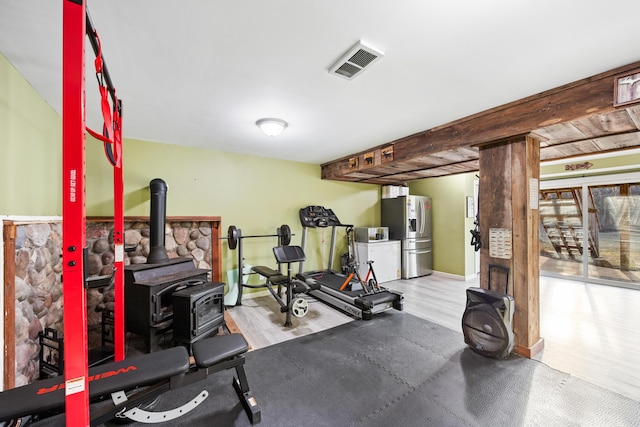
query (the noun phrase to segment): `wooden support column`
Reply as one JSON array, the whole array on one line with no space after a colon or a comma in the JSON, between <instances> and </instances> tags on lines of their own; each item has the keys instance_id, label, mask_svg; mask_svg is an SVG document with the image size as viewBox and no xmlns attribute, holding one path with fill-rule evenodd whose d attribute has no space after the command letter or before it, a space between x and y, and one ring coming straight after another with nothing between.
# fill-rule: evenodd
<instances>
[{"instance_id":1,"label":"wooden support column","mask_svg":"<svg viewBox=\"0 0 640 427\"><path fill-rule=\"evenodd\" d=\"M479 188L480 227L482 245L481 251L480 286L485 289L489 289L489 265L499 265L510 269L509 282L515 302L515 309L513 325L515 338L515 353L531 358L543 349L543 341L539 334L539 214L538 208L540 148L539 140L523 135L480 147L479 154L480 175ZM506 292L504 281L493 276L490 289L502 293ZM498 238L491 242L490 235Z\"/></svg>"}]
</instances>

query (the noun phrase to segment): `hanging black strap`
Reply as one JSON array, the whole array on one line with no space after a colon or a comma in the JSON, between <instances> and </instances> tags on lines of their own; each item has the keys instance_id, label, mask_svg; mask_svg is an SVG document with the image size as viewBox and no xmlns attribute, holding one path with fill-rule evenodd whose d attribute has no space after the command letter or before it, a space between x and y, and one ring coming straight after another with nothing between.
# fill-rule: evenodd
<instances>
[{"instance_id":1,"label":"hanging black strap","mask_svg":"<svg viewBox=\"0 0 640 427\"><path fill-rule=\"evenodd\" d=\"M481 240L480 227L480 219L479 215L480 211L479 206L479 197L478 197L476 218L474 222L475 228L469 232L472 234L471 244L476 252L480 250L482 246Z\"/></svg>"}]
</instances>

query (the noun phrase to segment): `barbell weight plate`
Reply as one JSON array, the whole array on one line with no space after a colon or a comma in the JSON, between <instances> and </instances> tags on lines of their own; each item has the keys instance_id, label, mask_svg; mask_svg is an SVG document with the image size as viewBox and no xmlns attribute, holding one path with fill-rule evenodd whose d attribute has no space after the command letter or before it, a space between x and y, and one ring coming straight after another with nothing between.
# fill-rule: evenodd
<instances>
[{"instance_id":1,"label":"barbell weight plate","mask_svg":"<svg viewBox=\"0 0 640 427\"><path fill-rule=\"evenodd\" d=\"M280 227L279 232L279 234L280 244L284 246L288 246L291 241L291 235L292 237L291 231L289 226L285 224L284 224Z\"/></svg>"},{"instance_id":2,"label":"barbell weight plate","mask_svg":"<svg viewBox=\"0 0 640 427\"><path fill-rule=\"evenodd\" d=\"M239 239L239 235L238 230L234 225L230 225L228 229L227 238L228 246L230 250L235 250Z\"/></svg>"},{"instance_id":3,"label":"barbell weight plate","mask_svg":"<svg viewBox=\"0 0 640 427\"><path fill-rule=\"evenodd\" d=\"M304 317L307 314L308 310L308 301L303 298L298 298L292 302L291 311L294 316L298 318Z\"/></svg>"}]
</instances>

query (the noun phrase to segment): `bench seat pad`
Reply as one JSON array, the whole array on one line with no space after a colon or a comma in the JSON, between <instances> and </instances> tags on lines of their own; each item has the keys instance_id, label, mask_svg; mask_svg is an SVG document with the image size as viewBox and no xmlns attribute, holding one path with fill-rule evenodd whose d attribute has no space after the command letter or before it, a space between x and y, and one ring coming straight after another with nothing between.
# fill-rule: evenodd
<instances>
[{"instance_id":1,"label":"bench seat pad","mask_svg":"<svg viewBox=\"0 0 640 427\"><path fill-rule=\"evenodd\" d=\"M236 356L247 352L249 347L247 342L241 334L233 333L234 334L220 335L194 343L192 348L193 354L196 364L199 368L206 368L224 360L230 359Z\"/></svg>"}]
</instances>

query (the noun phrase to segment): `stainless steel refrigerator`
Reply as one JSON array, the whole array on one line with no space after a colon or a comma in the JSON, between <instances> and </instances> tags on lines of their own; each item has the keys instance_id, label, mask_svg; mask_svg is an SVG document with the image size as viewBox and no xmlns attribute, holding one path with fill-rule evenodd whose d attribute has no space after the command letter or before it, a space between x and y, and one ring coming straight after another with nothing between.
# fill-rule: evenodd
<instances>
[{"instance_id":1,"label":"stainless steel refrigerator","mask_svg":"<svg viewBox=\"0 0 640 427\"><path fill-rule=\"evenodd\" d=\"M389 238L393 240L400 240L402 253L401 260L401 275L403 279L411 278L431 274L433 266L432 237L432 218L431 199L426 196L416 196L411 195L386 199L382 199L381 220L382 226L389 228Z\"/></svg>"}]
</instances>

